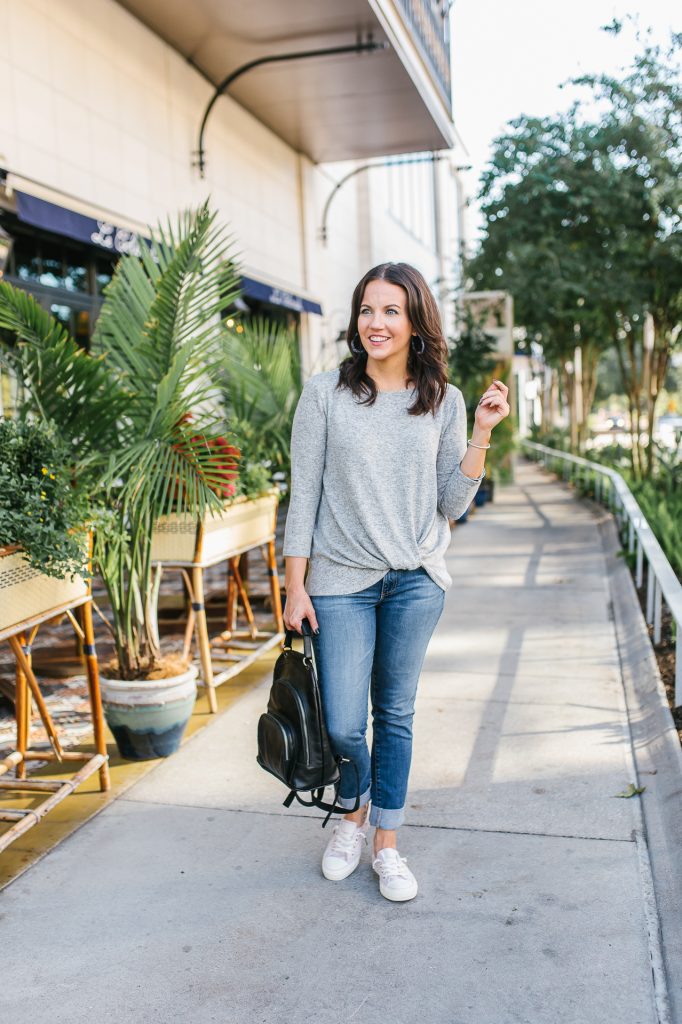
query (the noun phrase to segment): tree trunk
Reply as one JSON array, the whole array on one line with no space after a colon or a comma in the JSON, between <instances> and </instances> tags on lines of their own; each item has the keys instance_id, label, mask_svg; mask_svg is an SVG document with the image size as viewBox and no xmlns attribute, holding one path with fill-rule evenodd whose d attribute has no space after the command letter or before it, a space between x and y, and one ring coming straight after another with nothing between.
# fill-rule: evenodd
<instances>
[{"instance_id":1,"label":"tree trunk","mask_svg":"<svg viewBox=\"0 0 682 1024\"><path fill-rule=\"evenodd\" d=\"M583 346L582 362L583 370L583 421L586 440L587 432L588 416L591 414L597 385L597 370L601 352L601 347L586 342Z\"/></svg>"},{"instance_id":2,"label":"tree trunk","mask_svg":"<svg viewBox=\"0 0 682 1024\"><path fill-rule=\"evenodd\" d=\"M617 356L625 393L627 397L630 422L629 432L631 440L630 457L632 472L636 479L640 479L642 475L642 454L640 442L639 425L641 406L641 389L642 385L640 369L636 356L636 349L632 331L623 338L619 337L618 333L614 334L613 343Z\"/></svg>"},{"instance_id":3,"label":"tree trunk","mask_svg":"<svg viewBox=\"0 0 682 1024\"><path fill-rule=\"evenodd\" d=\"M572 369L569 369L570 360L563 359L560 365L560 376L565 406L568 410L569 422L570 451L576 452L578 443L577 426L575 411L575 378Z\"/></svg>"},{"instance_id":4,"label":"tree trunk","mask_svg":"<svg viewBox=\"0 0 682 1024\"><path fill-rule=\"evenodd\" d=\"M647 399L647 419L649 434L649 443L647 451L646 472L649 477L653 475L654 469L654 456L653 437L656 414L656 406L665 381L672 348L672 339L671 335L664 326L654 320L654 345L651 354L650 384Z\"/></svg>"}]
</instances>

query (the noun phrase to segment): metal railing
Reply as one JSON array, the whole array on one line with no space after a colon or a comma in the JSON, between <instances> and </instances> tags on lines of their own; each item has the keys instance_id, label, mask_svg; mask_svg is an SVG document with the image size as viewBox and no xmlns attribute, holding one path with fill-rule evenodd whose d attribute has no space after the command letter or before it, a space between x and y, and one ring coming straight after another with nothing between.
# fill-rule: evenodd
<instances>
[{"instance_id":1,"label":"metal railing","mask_svg":"<svg viewBox=\"0 0 682 1024\"><path fill-rule=\"evenodd\" d=\"M520 445L546 467L553 468L552 464L562 463L563 479L573 479L576 484L592 485L595 500L609 508L614 514L622 545L635 560L635 580L638 590L643 584L645 559L647 566L647 586L645 616L647 624L652 625L654 645L661 642L662 606L665 603L675 623L675 707L682 704L682 586L635 499L622 476L617 471L581 457L522 438Z\"/></svg>"},{"instance_id":2,"label":"metal railing","mask_svg":"<svg viewBox=\"0 0 682 1024\"><path fill-rule=\"evenodd\" d=\"M406 24L412 29L414 36L428 63L449 110L451 109L450 50L446 32L447 28L445 19L434 7L433 0L397 0L397 6L401 10Z\"/></svg>"}]
</instances>

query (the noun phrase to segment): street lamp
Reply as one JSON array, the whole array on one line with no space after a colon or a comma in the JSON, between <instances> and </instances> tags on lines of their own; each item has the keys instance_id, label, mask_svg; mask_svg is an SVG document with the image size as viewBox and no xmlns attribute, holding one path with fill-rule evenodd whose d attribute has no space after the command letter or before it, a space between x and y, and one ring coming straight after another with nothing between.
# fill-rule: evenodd
<instances>
[{"instance_id":1,"label":"street lamp","mask_svg":"<svg viewBox=\"0 0 682 1024\"><path fill-rule=\"evenodd\" d=\"M12 250L13 243L13 239L0 225L0 277L3 276L6 267Z\"/></svg>"}]
</instances>

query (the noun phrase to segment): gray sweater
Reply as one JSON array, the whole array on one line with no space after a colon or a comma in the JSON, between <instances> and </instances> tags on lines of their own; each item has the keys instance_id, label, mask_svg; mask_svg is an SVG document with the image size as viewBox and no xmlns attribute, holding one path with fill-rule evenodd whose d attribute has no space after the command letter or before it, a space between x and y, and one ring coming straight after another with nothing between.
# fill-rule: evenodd
<instances>
[{"instance_id":1,"label":"gray sweater","mask_svg":"<svg viewBox=\"0 0 682 1024\"><path fill-rule=\"evenodd\" d=\"M415 396L414 389L379 393L373 406L362 405L348 389L337 390L338 370L313 375L305 385L295 413L292 435L292 487L284 541L284 555L310 558L306 589L310 596L352 594L375 584L391 569L413 570L422 566L444 591L453 583L445 565L445 553L451 540L448 519L457 519L470 504L485 471L476 479L465 476L459 467L466 450L466 409L461 391L448 383L446 397L434 415L410 416L407 411Z\"/></svg>"}]
</instances>

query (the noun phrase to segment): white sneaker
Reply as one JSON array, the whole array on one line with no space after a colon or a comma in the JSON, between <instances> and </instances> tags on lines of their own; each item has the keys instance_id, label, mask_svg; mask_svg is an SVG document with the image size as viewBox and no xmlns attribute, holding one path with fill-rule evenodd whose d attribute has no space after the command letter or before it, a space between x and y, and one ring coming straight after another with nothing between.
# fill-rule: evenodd
<instances>
[{"instance_id":1,"label":"white sneaker","mask_svg":"<svg viewBox=\"0 0 682 1024\"><path fill-rule=\"evenodd\" d=\"M369 827L369 817L361 827L349 820L344 818L334 827L333 834L328 843L322 858L322 872L327 879L335 881L345 879L356 869L360 861L363 845L366 841Z\"/></svg>"},{"instance_id":2,"label":"white sneaker","mask_svg":"<svg viewBox=\"0 0 682 1024\"><path fill-rule=\"evenodd\" d=\"M418 894L418 884L415 877L406 865L406 859L400 857L396 849L384 848L378 852L373 862L373 870L379 875L381 895L392 901L404 901L412 899Z\"/></svg>"}]
</instances>

